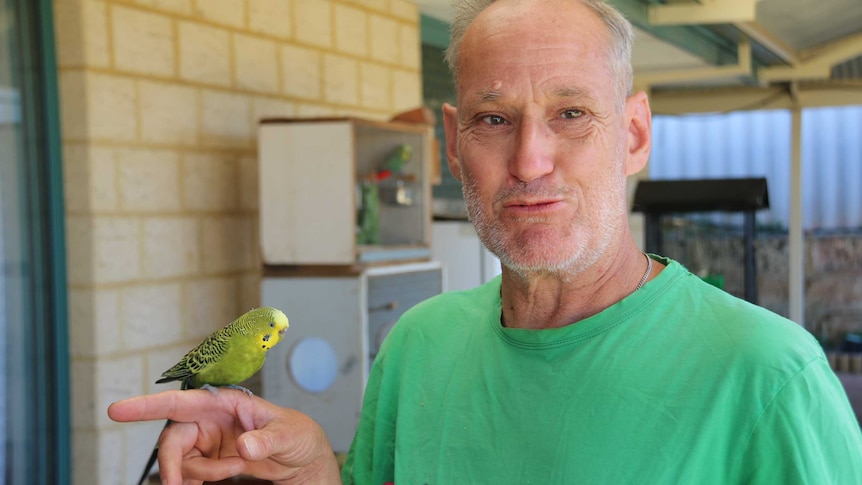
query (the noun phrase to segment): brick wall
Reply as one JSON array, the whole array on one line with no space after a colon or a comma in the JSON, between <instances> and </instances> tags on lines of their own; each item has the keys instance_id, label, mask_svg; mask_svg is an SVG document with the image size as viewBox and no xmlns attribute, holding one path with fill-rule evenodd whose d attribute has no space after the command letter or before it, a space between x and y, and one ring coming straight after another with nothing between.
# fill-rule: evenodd
<instances>
[{"instance_id":1,"label":"brick wall","mask_svg":"<svg viewBox=\"0 0 862 485\"><path fill-rule=\"evenodd\" d=\"M106 406L116 399L169 388L152 382L201 338L259 302L256 129L259 117L351 115L380 119L419 105L422 101L418 10L407 0L56 0L54 5L62 114L69 278L74 484L134 483L159 432L162 423L119 425L106 418Z\"/></svg>"}]
</instances>

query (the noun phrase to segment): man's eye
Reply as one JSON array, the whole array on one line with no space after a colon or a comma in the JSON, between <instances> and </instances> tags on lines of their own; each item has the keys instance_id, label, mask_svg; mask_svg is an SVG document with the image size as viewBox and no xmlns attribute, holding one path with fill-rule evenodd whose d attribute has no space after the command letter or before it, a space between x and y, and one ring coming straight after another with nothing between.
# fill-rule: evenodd
<instances>
[{"instance_id":1,"label":"man's eye","mask_svg":"<svg viewBox=\"0 0 862 485\"><path fill-rule=\"evenodd\" d=\"M483 117L482 116L482 121L488 124L493 126L505 124L506 120L502 117L497 115L488 115Z\"/></svg>"},{"instance_id":2,"label":"man's eye","mask_svg":"<svg viewBox=\"0 0 862 485\"><path fill-rule=\"evenodd\" d=\"M581 117L584 114L582 110L577 109L568 109L566 110L565 110L561 113L561 117L565 119L573 119Z\"/></svg>"}]
</instances>

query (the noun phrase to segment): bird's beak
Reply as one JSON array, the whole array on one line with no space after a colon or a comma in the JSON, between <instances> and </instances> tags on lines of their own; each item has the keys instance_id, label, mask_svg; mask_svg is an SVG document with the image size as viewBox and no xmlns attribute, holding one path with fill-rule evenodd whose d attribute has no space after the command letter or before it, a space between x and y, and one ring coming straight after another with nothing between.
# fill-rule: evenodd
<instances>
[{"instance_id":1,"label":"bird's beak","mask_svg":"<svg viewBox=\"0 0 862 485\"><path fill-rule=\"evenodd\" d=\"M282 337L286 332L288 328L286 326L278 331L279 336Z\"/></svg>"}]
</instances>

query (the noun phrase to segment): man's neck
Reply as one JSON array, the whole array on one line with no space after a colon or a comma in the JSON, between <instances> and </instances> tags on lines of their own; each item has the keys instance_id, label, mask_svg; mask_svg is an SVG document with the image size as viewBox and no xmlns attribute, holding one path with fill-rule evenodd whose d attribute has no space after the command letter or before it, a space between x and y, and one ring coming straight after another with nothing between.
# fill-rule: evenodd
<instances>
[{"instance_id":1,"label":"man's neck","mask_svg":"<svg viewBox=\"0 0 862 485\"><path fill-rule=\"evenodd\" d=\"M517 274L507 268L503 268L501 295L502 299L502 323L505 327L532 329L557 328L573 324L598 313L616 303L635 291L647 268L647 260L637 247L632 246L610 258L605 258L577 274L551 274L547 273L526 275ZM651 273L655 276L661 269L662 265L655 263Z\"/></svg>"}]
</instances>

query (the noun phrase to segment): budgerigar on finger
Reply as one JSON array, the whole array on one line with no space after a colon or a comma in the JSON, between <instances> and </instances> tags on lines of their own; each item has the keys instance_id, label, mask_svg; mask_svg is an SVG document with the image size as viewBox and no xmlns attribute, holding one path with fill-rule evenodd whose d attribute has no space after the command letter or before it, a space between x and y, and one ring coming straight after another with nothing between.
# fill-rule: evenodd
<instances>
[{"instance_id":1,"label":"budgerigar on finger","mask_svg":"<svg viewBox=\"0 0 862 485\"><path fill-rule=\"evenodd\" d=\"M249 311L224 327L214 332L189 352L175 365L163 373L156 383L181 381L181 389L191 389L225 387L238 388L249 394L251 392L238 385L250 378L263 366L267 351L280 342L289 326L288 318L282 311L269 307L261 307ZM156 460L158 449L157 445L153 450L140 479L138 485L143 484Z\"/></svg>"}]
</instances>

